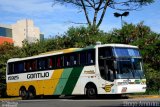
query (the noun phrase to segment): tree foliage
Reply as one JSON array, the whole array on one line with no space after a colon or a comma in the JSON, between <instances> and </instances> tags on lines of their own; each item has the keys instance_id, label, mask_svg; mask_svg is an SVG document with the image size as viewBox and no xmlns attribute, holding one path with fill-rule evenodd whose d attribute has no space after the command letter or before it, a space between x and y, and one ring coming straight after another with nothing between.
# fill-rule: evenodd
<instances>
[{"instance_id":1,"label":"tree foliage","mask_svg":"<svg viewBox=\"0 0 160 107\"><path fill-rule=\"evenodd\" d=\"M101 24L105 15L107 8L110 8L123 11L129 11L138 9L143 6L150 4L154 2L154 0L54 0L55 3L65 4L69 4L73 5L77 7L84 12L87 23L89 26L93 26L98 28ZM90 18L91 14L93 14L92 18L91 16Z\"/></svg>"}]
</instances>

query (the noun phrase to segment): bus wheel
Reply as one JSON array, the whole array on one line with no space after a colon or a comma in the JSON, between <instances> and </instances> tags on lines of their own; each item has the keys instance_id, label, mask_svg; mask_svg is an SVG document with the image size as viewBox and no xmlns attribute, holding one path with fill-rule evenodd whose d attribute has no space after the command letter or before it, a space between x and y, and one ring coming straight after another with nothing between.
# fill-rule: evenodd
<instances>
[{"instance_id":1,"label":"bus wheel","mask_svg":"<svg viewBox=\"0 0 160 107\"><path fill-rule=\"evenodd\" d=\"M36 92L34 87L30 87L28 90L28 95L29 99L32 99L36 97Z\"/></svg>"},{"instance_id":2,"label":"bus wheel","mask_svg":"<svg viewBox=\"0 0 160 107\"><path fill-rule=\"evenodd\" d=\"M88 98L92 98L92 99L97 97L97 92L96 87L91 86L87 86L89 87L86 87L86 95Z\"/></svg>"},{"instance_id":3,"label":"bus wheel","mask_svg":"<svg viewBox=\"0 0 160 107\"><path fill-rule=\"evenodd\" d=\"M27 91L23 88L19 90L21 91L19 92L20 94L21 99L22 97L22 100L24 100L28 99L28 95Z\"/></svg>"}]
</instances>

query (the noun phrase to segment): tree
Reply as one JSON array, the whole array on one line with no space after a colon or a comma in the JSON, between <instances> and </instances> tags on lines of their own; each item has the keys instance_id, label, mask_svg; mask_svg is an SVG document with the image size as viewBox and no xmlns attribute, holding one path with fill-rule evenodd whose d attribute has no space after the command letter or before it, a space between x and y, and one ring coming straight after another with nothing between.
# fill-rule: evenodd
<instances>
[{"instance_id":1,"label":"tree","mask_svg":"<svg viewBox=\"0 0 160 107\"><path fill-rule=\"evenodd\" d=\"M54 0L55 3L68 4L69 4L73 5L79 8L80 9L82 9L85 15L86 20L88 25L90 26L94 26L98 28L101 24L104 18L106 11L108 7L114 9L122 11L127 11L136 10L143 6L150 4L154 2L154 0ZM89 14L90 14L93 13L93 18L91 18ZM90 11L91 10L93 11Z\"/></svg>"}]
</instances>

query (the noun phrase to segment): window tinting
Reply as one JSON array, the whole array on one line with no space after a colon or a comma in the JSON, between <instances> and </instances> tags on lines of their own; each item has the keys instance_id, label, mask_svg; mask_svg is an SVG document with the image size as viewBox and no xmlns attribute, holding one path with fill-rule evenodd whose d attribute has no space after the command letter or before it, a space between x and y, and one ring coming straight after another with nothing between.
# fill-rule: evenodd
<instances>
[{"instance_id":1,"label":"window tinting","mask_svg":"<svg viewBox=\"0 0 160 107\"><path fill-rule=\"evenodd\" d=\"M21 62L19 63L18 64L18 72L20 73L24 72L24 64L25 63Z\"/></svg>"},{"instance_id":2,"label":"window tinting","mask_svg":"<svg viewBox=\"0 0 160 107\"><path fill-rule=\"evenodd\" d=\"M63 56L56 56L56 67L59 68L63 67L64 63L63 65Z\"/></svg>"},{"instance_id":3,"label":"window tinting","mask_svg":"<svg viewBox=\"0 0 160 107\"><path fill-rule=\"evenodd\" d=\"M70 67L70 58L69 54L66 54L64 57L64 66L68 67L69 65Z\"/></svg>"},{"instance_id":4,"label":"window tinting","mask_svg":"<svg viewBox=\"0 0 160 107\"><path fill-rule=\"evenodd\" d=\"M86 52L81 52L80 55L80 63L81 65L85 65L87 61L86 59L87 55L86 57Z\"/></svg>"},{"instance_id":5,"label":"window tinting","mask_svg":"<svg viewBox=\"0 0 160 107\"><path fill-rule=\"evenodd\" d=\"M103 58L112 56L112 49L109 47L101 47L103 48L99 48L99 56Z\"/></svg>"},{"instance_id":6,"label":"window tinting","mask_svg":"<svg viewBox=\"0 0 160 107\"><path fill-rule=\"evenodd\" d=\"M25 71L24 69L25 72L32 71L32 62L30 61L25 61Z\"/></svg>"},{"instance_id":7,"label":"window tinting","mask_svg":"<svg viewBox=\"0 0 160 107\"><path fill-rule=\"evenodd\" d=\"M14 68L13 63L9 63L8 66L8 74L10 74L14 73Z\"/></svg>"},{"instance_id":8,"label":"window tinting","mask_svg":"<svg viewBox=\"0 0 160 107\"><path fill-rule=\"evenodd\" d=\"M48 68L53 68L53 59L54 58L50 57L48 59Z\"/></svg>"},{"instance_id":9,"label":"window tinting","mask_svg":"<svg viewBox=\"0 0 160 107\"><path fill-rule=\"evenodd\" d=\"M37 60L32 60L31 63L32 71L38 70L37 69Z\"/></svg>"},{"instance_id":10,"label":"window tinting","mask_svg":"<svg viewBox=\"0 0 160 107\"><path fill-rule=\"evenodd\" d=\"M38 59L38 68L39 70L43 70L47 69L47 64L48 66L47 61L47 59L45 58L40 58L42 59Z\"/></svg>"},{"instance_id":11,"label":"window tinting","mask_svg":"<svg viewBox=\"0 0 160 107\"><path fill-rule=\"evenodd\" d=\"M8 63L8 72L9 74L18 73L40 71L54 69L59 69L68 67L72 67L88 65L93 65L95 62L95 50L85 50L85 51L70 53L65 54L61 55L52 56L40 58L28 60L25 60L20 62L16 62Z\"/></svg>"},{"instance_id":12,"label":"window tinting","mask_svg":"<svg viewBox=\"0 0 160 107\"><path fill-rule=\"evenodd\" d=\"M14 66L14 72L17 73L18 73L18 63L15 63Z\"/></svg>"},{"instance_id":13,"label":"window tinting","mask_svg":"<svg viewBox=\"0 0 160 107\"><path fill-rule=\"evenodd\" d=\"M88 61L87 59L88 63L88 64L92 64L95 63L95 51L93 50L89 51L88 51L87 55Z\"/></svg>"},{"instance_id":14,"label":"window tinting","mask_svg":"<svg viewBox=\"0 0 160 107\"><path fill-rule=\"evenodd\" d=\"M78 59L78 54L76 53L72 54L71 53L70 60L71 65L78 65L79 64L78 61L79 57Z\"/></svg>"},{"instance_id":15,"label":"window tinting","mask_svg":"<svg viewBox=\"0 0 160 107\"><path fill-rule=\"evenodd\" d=\"M114 48L116 56L127 57L133 56L138 57L140 56L140 54L138 50L139 49L129 48L117 48L116 46L115 50Z\"/></svg>"}]
</instances>

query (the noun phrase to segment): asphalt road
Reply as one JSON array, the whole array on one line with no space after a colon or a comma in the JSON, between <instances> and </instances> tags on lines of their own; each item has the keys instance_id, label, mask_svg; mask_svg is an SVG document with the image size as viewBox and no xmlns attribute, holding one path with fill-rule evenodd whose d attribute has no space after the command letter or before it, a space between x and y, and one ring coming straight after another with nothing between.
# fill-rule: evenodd
<instances>
[{"instance_id":1,"label":"asphalt road","mask_svg":"<svg viewBox=\"0 0 160 107\"><path fill-rule=\"evenodd\" d=\"M45 99L40 99L26 100L8 101L4 101L0 102L0 107L160 107L160 99L113 99L109 98L105 99L106 98L101 99L101 98L96 99L92 99L76 98L63 98L57 99L49 98L51 99L43 98Z\"/></svg>"}]
</instances>

